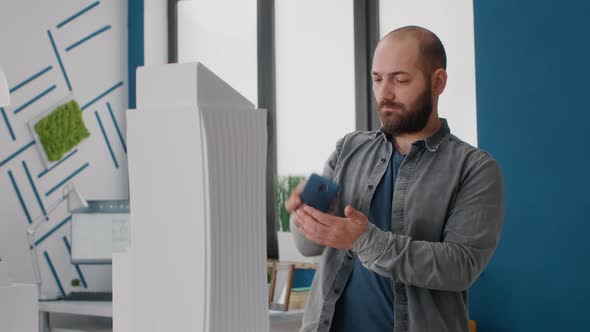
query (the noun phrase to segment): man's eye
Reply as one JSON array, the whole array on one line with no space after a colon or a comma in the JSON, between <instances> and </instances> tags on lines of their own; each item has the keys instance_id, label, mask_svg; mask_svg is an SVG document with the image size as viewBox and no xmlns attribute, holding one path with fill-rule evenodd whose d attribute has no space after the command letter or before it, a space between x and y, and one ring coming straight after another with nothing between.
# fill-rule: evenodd
<instances>
[{"instance_id":1,"label":"man's eye","mask_svg":"<svg viewBox=\"0 0 590 332\"><path fill-rule=\"evenodd\" d=\"M373 78L373 82L376 82L377 83L382 81L382 79L380 78Z\"/></svg>"},{"instance_id":2,"label":"man's eye","mask_svg":"<svg viewBox=\"0 0 590 332\"><path fill-rule=\"evenodd\" d=\"M404 84L409 82L409 80L398 80L400 79L396 80L398 82L396 83Z\"/></svg>"}]
</instances>

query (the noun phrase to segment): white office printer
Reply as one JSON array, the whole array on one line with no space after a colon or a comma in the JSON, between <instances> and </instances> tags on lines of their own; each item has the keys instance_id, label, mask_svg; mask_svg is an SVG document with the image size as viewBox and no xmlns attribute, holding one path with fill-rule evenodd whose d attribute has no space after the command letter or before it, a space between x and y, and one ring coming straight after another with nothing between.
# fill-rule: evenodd
<instances>
[{"instance_id":1,"label":"white office printer","mask_svg":"<svg viewBox=\"0 0 590 332\"><path fill-rule=\"evenodd\" d=\"M268 303L266 284L266 215L265 211L266 112L256 107L200 63L162 65L139 68L137 74L137 108L127 113L127 130L130 191L130 247L123 253L115 253L113 257L114 332L199 331L226 332L241 331L264 332L269 330Z\"/></svg>"}]
</instances>

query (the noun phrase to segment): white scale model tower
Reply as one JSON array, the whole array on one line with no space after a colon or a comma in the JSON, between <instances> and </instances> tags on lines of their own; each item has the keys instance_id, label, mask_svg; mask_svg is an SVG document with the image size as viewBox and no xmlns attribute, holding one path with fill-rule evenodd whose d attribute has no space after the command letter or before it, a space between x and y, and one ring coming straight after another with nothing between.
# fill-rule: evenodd
<instances>
[{"instance_id":1,"label":"white scale model tower","mask_svg":"<svg viewBox=\"0 0 590 332\"><path fill-rule=\"evenodd\" d=\"M227 332L240 331L267 332L269 328L266 265L266 180L266 111L259 109L200 63L172 64L138 68L137 76L137 107L127 112L127 134L130 204L130 246L125 251L113 254L113 326L115 332L163 332L167 331L210 332Z\"/></svg>"}]
</instances>

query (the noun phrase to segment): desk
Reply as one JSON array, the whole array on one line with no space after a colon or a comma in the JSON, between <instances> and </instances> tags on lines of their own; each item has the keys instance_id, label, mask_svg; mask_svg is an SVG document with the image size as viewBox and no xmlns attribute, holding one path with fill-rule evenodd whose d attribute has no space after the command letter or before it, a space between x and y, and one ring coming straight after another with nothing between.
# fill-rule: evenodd
<instances>
[{"instance_id":1,"label":"desk","mask_svg":"<svg viewBox=\"0 0 590 332\"><path fill-rule=\"evenodd\" d=\"M99 301L56 301L39 301L39 332L49 332L49 313L56 313L88 316L101 317L113 317L112 306L112 302L106 301L103 302Z\"/></svg>"},{"instance_id":2,"label":"desk","mask_svg":"<svg viewBox=\"0 0 590 332\"><path fill-rule=\"evenodd\" d=\"M39 301L39 311L43 313L60 313L91 316L106 317L113 317L112 308L112 302L106 301L103 302L99 301Z\"/></svg>"},{"instance_id":3,"label":"desk","mask_svg":"<svg viewBox=\"0 0 590 332\"><path fill-rule=\"evenodd\" d=\"M55 313L101 317L113 317L112 302L104 301L39 301L40 320L39 327L40 332L49 332L49 313ZM300 325L303 314L302 310L291 311L285 312L281 311L269 310L271 332L295 332L299 330Z\"/></svg>"}]
</instances>

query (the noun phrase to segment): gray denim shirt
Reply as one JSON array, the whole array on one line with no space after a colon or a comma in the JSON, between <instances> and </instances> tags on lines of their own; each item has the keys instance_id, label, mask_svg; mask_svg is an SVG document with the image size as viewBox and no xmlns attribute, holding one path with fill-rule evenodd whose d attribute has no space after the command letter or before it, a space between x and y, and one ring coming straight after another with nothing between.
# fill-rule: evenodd
<instances>
[{"instance_id":1,"label":"gray denim shirt","mask_svg":"<svg viewBox=\"0 0 590 332\"><path fill-rule=\"evenodd\" d=\"M353 252L365 267L392 280L395 298L393 307L395 332L469 332L468 289L476 280L490 260L498 243L503 223L503 177L498 164L489 154L462 141L450 133L446 120L441 119L443 127L431 137L414 143L401 165L394 188L390 232L381 231L371 223L349 251L320 246L304 238L292 224L291 228L297 248L304 256L314 256L322 254L305 309L301 331L329 331L336 303L353 267ZM340 139L324 168L323 175L334 180L342 189L335 212L336 215L343 216L343 210L349 204L368 216L371 199L393 155L393 148L382 130L367 132L353 132Z\"/></svg>"}]
</instances>

